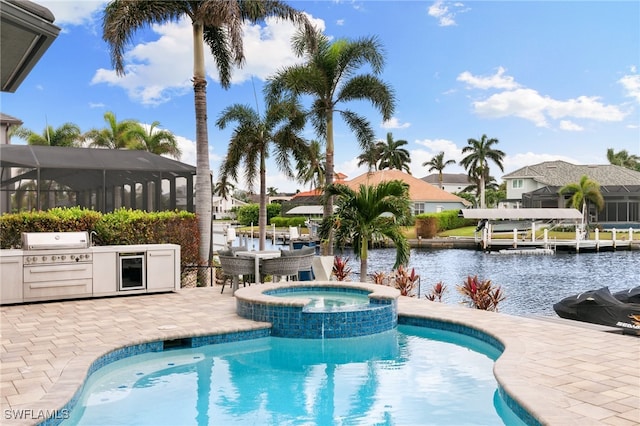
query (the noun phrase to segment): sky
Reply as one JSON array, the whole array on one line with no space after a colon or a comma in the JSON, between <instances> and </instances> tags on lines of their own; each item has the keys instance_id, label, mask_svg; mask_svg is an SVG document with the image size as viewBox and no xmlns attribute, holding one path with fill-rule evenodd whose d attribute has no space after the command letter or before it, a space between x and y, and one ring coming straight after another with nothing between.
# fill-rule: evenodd
<instances>
[{"instance_id":1,"label":"sky","mask_svg":"<svg viewBox=\"0 0 640 426\"><path fill-rule=\"evenodd\" d=\"M500 142L494 147L505 152L503 172L490 162L491 173L499 182L502 175L542 161L562 160L577 164L607 164L607 148L640 156L640 1L369 1L326 0L322 1L291 1L287 4L307 13L316 25L332 40L375 36L380 40L387 63L379 77L393 88L397 105L392 118L384 123L378 111L364 100L342 105L366 116L380 141L391 131L394 140L406 140L411 156L411 173L418 178L431 174L423 164L443 150L446 159L461 160L469 138L480 139L483 134ZM191 78L193 74L192 35L189 20L157 25L136 33L125 53L126 76L118 77L113 69L107 44L102 40L102 12L106 2L36 0L53 12L61 33L15 93L0 93L0 111L23 121L25 127L41 134L47 124L56 127L71 121L84 131L105 127L104 113L111 110L118 120L131 119L148 124L158 120L161 128L175 133L183 153L180 161L195 165L195 114ZM238 102L264 112L263 91L265 80L284 67L301 62L291 51L290 40L296 29L292 24L270 20L260 25L244 26L245 66L234 71L231 88L222 90L214 63L206 48L209 153L215 181L234 126L221 130L214 125L222 109ZM360 147L353 136L338 118L335 130L336 170L353 179L367 170L357 166ZM288 192L310 189L285 177L274 164L268 163L267 186ZM466 173L458 164L447 166L444 173ZM318 139L310 127L302 135L308 139ZM26 143L14 137L13 144ZM238 186L248 189L243 181Z\"/></svg>"}]
</instances>

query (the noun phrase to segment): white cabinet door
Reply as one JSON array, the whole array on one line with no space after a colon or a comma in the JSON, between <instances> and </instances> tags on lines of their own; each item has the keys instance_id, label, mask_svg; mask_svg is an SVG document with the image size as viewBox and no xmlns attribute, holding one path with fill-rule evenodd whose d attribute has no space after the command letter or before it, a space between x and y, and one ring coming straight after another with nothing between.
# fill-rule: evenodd
<instances>
[{"instance_id":1,"label":"white cabinet door","mask_svg":"<svg viewBox=\"0 0 640 426\"><path fill-rule=\"evenodd\" d=\"M93 252L93 297L107 296L117 294L118 289L117 266L117 254L115 251L109 252Z\"/></svg>"},{"instance_id":2,"label":"white cabinet door","mask_svg":"<svg viewBox=\"0 0 640 426\"><path fill-rule=\"evenodd\" d=\"M158 250L148 250L146 254L147 272L147 292L172 291L176 290L176 276L178 275L176 269L176 250L168 249L162 249Z\"/></svg>"},{"instance_id":3,"label":"white cabinet door","mask_svg":"<svg viewBox=\"0 0 640 426\"><path fill-rule=\"evenodd\" d=\"M20 303L24 301L23 296L23 286L22 282L23 278L23 260L22 256L8 256L6 257L0 257L0 276L1 280L0 295L0 304L16 303Z\"/></svg>"}]
</instances>

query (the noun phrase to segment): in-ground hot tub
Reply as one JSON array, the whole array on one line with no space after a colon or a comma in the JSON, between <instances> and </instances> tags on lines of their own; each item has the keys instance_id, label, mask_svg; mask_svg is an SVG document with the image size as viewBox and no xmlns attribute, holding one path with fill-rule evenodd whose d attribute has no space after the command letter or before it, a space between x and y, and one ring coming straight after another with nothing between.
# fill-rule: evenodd
<instances>
[{"instance_id":1,"label":"in-ground hot tub","mask_svg":"<svg viewBox=\"0 0 640 426\"><path fill-rule=\"evenodd\" d=\"M268 322L272 324L271 336L297 338L309 338L313 339L353 337L374 334L393 329L397 326L397 299L400 295L399 291L393 288L374 284L328 281L320 282L294 282L258 285L240 289L235 293L238 315L255 321Z\"/></svg>"}]
</instances>

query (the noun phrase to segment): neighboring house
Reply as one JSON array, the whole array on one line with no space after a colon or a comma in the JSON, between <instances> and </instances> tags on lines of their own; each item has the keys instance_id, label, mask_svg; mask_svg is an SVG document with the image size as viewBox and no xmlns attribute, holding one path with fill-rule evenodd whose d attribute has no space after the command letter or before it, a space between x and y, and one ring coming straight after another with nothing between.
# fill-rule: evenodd
<instances>
[{"instance_id":1,"label":"neighboring house","mask_svg":"<svg viewBox=\"0 0 640 426\"><path fill-rule=\"evenodd\" d=\"M218 196L212 196L212 220L221 219L234 216L231 210L235 207L245 206L247 203L238 199L231 197L229 199Z\"/></svg>"},{"instance_id":2,"label":"neighboring house","mask_svg":"<svg viewBox=\"0 0 640 426\"><path fill-rule=\"evenodd\" d=\"M467 187L474 183L469 180L469 175L463 173L453 174L443 173L442 189L450 193L456 193L461 192ZM439 188L440 186L439 174L435 173L421 178L421 179L430 184Z\"/></svg>"},{"instance_id":3,"label":"neighboring house","mask_svg":"<svg viewBox=\"0 0 640 426\"><path fill-rule=\"evenodd\" d=\"M409 197L413 204L413 214L430 213L451 210L457 210L469 207L470 203L464 199L439 188L422 180L399 170L379 170L381 171L368 172L344 183L344 184L357 191L361 184L368 185L376 185L383 181L398 180L403 181L409 185Z\"/></svg>"},{"instance_id":4,"label":"neighboring house","mask_svg":"<svg viewBox=\"0 0 640 426\"><path fill-rule=\"evenodd\" d=\"M579 182L582 176L586 175L599 184L605 203L604 209L600 211L593 205L589 208L590 221L607 225L624 223L625 224L640 223L640 172L613 165L576 165L562 161L551 161L524 167L501 177L506 184L507 196L506 204L512 207L537 208L552 208L565 207L570 194L562 196L558 194L559 189L567 184Z\"/></svg>"},{"instance_id":5,"label":"neighboring house","mask_svg":"<svg viewBox=\"0 0 640 426\"><path fill-rule=\"evenodd\" d=\"M0 144L9 144L11 143L9 135L11 128L20 126L24 123L19 119L11 116L0 112Z\"/></svg>"}]
</instances>

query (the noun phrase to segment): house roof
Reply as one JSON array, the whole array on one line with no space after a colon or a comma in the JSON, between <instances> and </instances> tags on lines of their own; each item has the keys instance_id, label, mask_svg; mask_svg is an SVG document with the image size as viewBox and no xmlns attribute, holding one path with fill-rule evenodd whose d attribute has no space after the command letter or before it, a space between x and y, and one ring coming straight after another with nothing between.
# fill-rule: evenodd
<instances>
[{"instance_id":1,"label":"house roof","mask_svg":"<svg viewBox=\"0 0 640 426\"><path fill-rule=\"evenodd\" d=\"M576 165L562 161L550 161L524 167L515 171L502 176L503 180L508 179L529 178L545 185L561 187L568 184L578 182L582 176L587 175L591 179L596 181L600 186L625 185L640 185L640 172L615 165Z\"/></svg>"},{"instance_id":2,"label":"house roof","mask_svg":"<svg viewBox=\"0 0 640 426\"><path fill-rule=\"evenodd\" d=\"M546 219L567 220L571 219L578 220L582 219L582 213L576 209L572 208L521 208L507 209L502 208L498 209L465 209L460 211L465 219L479 219L498 220L502 219L513 220L523 220Z\"/></svg>"},{"instance_id":3,"label":"house roof","mask_svg":"<svg viewBox=\"0 0 640 426\"><path fill-rule=\"evenodd\" d=\"M13 167L27 170L15 177L1 180L3 185L23 179L32 179L53 180L76 190L92 189L103 186L116 186L178 176L186 177L196 174L196 167L144 151L128 150L18 145L0 145L0 167Z\"/></svg>"},{"instance_id":4,"label":"house roof","mask_svg":"<svg viewBox=\"0 0 640 426\"><path fill-rule=\"evenodd\" d=\"M454 184L469 185L472 183L469 179L468 175L463 173L453 174L443 173L443 184ZM426 176L421 179L428 183L436 185L440 185L439 174L435 173Z\"/></svg>"},{"instance_id":5,"label":"house roof","mask_svg":"<svg viewBox=\"0 0 640 426\"><path fill-rule=\"evenodd\" d=\"M443 202L460 203L464 205L469 205L468 201L462 198L452 194L413 176L398 170L378 170L380 171L368 172L363 174L349 181L343 183L356 191L360 185L376 185L384 181L399 180L406 182L409 186L409 196L412 201L437 202Z\"/></svg>"},{"instance_id":6,"label":"house roof","mask_svg":"<svg viewBox=\"0 0 640 426\"><path fill-rule=\"evenodd\" d=\"M19 126L23 124L23 121L15 117L0 112L0 124L12 125Z\"/></svg>"}]
</instances>

